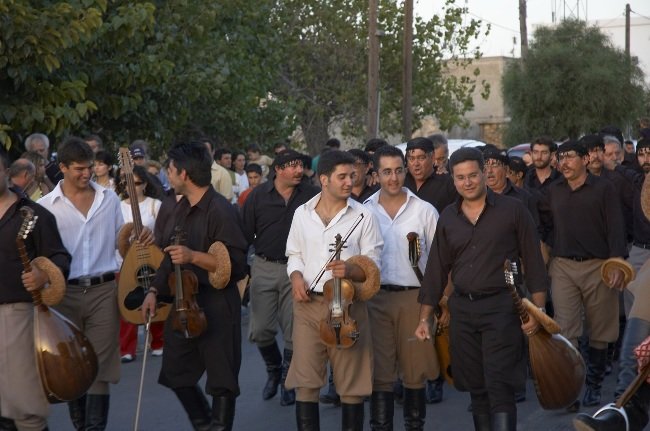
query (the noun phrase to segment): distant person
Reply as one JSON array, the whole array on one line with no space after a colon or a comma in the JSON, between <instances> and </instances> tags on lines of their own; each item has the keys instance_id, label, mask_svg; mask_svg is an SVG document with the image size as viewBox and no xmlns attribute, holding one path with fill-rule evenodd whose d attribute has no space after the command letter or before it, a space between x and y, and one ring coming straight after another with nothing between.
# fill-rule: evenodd
<instances>
[{"instance_id":1,"label":"distant person","mask_svg":"<svg viewBox=\"0 0 650 431\"><path fill-rule=\"evenodd\" d=\"M27 151L21 155L21 157L30 161L34 164L36 171L35 176L35 180L41 192L41 197L47 194L54 189L54 185L46 175L46 170L47 160L39 154L31 151Z\"/></svg>"},{"instance_id":2,"label":"distant person","mask_svg":"<svg viewBox=\"0 0 650 431\"><path fill-rule=\"evenodd\" d=\"M634 142L630 140L625 140L624 144L624 148L627 154L635 154L635 149Z\"/></svg>"},{"instance_id":3,"label":"distant person","mask_svg":"<svg viewBox=\"0 0 650 431\"><path fill-rule=\"evenodd\" d=\"M103 140L97 135L93 134L88 136L84 138L84 141L90 146L94 153L98 153L98 152L103 150Z\"/></svg>"},{"instance_id":4,"label":"distant person","mask_svg":"<svg viewBox=\"0 0 650 431\"><path fill-rule=\"evenodd\" d=\"M239 197L245 190L249 188L249 185L245 169L246 165L246 157L244 153L240 151L235 151L232 155L232 165L231 169L234 173L235 179L236 196Z\"/></svg>"},{"instance_id":5,"label":"distant person","mask_svg":"<svg viewBox=\"0 0 650 431\"><path fill-rule=\"evenodd\" d=\"M149 143L144 140L139 139L133 141L129 147L134 163L134 164L144 166L146 167L150 158L149 147ZM168 191L170 187L168 180L165 169L159 171L159 173L156 179L159 180L160 184L165 191Z\"/></svg>"},{"instance_id":6,"label":"distant person","mask_svg":"<svg viewBox=\"0 0 650 431\"><path fill-rule=\"evenodd\" d=\"M509 180L516 186L522 188L524 185L524 177L527 170L527 166L522 157L511 156L513 157L509 157L508 173L507 174Z\"/></svg>"},{"instance_id":7,"label":"distant person","mask_svg":"<svg viewBox=\"0 0 650 431\"><path fill-rule=\"evenodd\" d=\"M233 184L228 170L219 164L214 159L215 149L213 141L208 138L204 138L200 141L205 145L213 159L211 166L211 185L217 192L231 202L233 198Z\"/></svg>"},{"instance_id":8,"label":"distant person","mask_svg":"<svg viewBox=\"0 0 650 431\"><path fill-rule=\"evenodd\" d=\"M260 166L254 163L250 163L252 164L247 165L245 169L249 186L244 192L240 194L238 201L238 207L243 208L244 204L247 199L249 194L262 182L262 170Z\"/></svg>"},{"instance_id":9,"label":"distant person","mask_svg":"<svg viewBox=\"0 0 650 431\"><path fill-rule=\"evenodd\" d=\"M333 150L339 150L341 146L341 141L336 138L331 138L325 143L325 147L320 151L322 152L314 157L313 156L311 168L314 172L317 172L318 163L321 155L326 151Z\"/></svg>"},{"instance_id":10,"label":"distant person","mask_svg":"<svg viewBox=\"0 0 650 431\"><path fill-rule=\"evenodd\" d=\"M283 142L279 142L274 145L273 150L274 154L276 155L283 151L288 149L287 145Z\"/></svg>"},{"instance_id":11,"label":"distant person","mask_svg":"<svg viewBox=\"0 0 650 431\"><path fill-rule=\"evenodd\" d=\"M263 174L263 178L267 177L269 173L269 170L274 160L268 156L262 154L260 147L256 144L251 144L246 147L246 151L248 158L248 163L255 163L261 166Z\"/></svg>"},{"instance_id":12,"label":"distant person","mask_svg":"<svg viewBox=\"0 0 650 431\"><path fill-rule=\"evenodd\" d=\"M370 170L371 158L367 153L359 149L352 149L347 152L355 157L354 169L355 171L355 177L353 180L352 193L351 197L358 202L362 203L379 189L378 185L369 186L367 179Z\"/></svg>"},{"instance_id":13,"label":"distant person","mask_svg":"<svg viewBox=\"0 0 650 431\"><path fill-rule=\"evenodd\" d=\"M115 181L113 177L113 166L115 161L111 153L101 150L95 153L95 156L92 179L98 184L108 189L115 190Z\"/></svg>"},{"instance_id":14,"label":"distant person","mask_svg":"<svg viewBox=\"0 0 650 431\"><path fill-rule=\"evenodd\" d=\"M28 196L31 200L35 201L42 196L35 179L36 168L31 161L21 158L14 161L8 169L8 177L12 185Z\"/></svg>"},{"instance_id":15,"label":"distant person","mask_svg":"<svg viewBox=\"0 0 650 431\"><path fill-rule=\"evenodd\" d=\"M440 174L448 172L447 166L449 155L449 151L448 142L445 136L441 134L434 134L427 137L433 143L434 147L434 165L436 172Z\"/></svg>"},{"instance_id":16,"label":"distant person","mask_svg":"<svg viewBox=\"0 0 650 431\"><path fill-rule=\"evenodd\" d=\"M526 188L533 193L540 193L553 182L561 177L561 174L550 165L554 154L557 150L557 145L549 137L540 137L535 139L531 142L530 147L533 162L533 166L528 171L524 183Z\"/></svg>"},{"instance_id":17,"label":"distant person","mask_svg":"<svg viewBox=\"0 0 650 431\"><path fill-rule=\"evenodd\" d=\"M64 177L60 170L57 162L49 160L49 148L50 144L49 139L46 135L39 133L35 133L28 136L25 141L25 149L28 151L33 151L39 154L47 160L48 162L46 166L46 174L54 186Z\"/></svg>"}]
</instances>

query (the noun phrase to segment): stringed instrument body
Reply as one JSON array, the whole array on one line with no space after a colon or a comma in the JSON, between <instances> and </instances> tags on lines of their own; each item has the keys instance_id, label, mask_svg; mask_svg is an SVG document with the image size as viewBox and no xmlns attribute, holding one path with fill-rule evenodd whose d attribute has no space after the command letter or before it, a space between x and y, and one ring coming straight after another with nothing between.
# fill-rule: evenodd
<instances>
[{"instance_id":1,"label":"stringed instrument body","mask_svg":"<svg viewBox=\"0 0 650 431\"><path fill-rule=\"evenodd\" d=\"M134 324L145 324L141 311L141 307L147 292L164 257L162 250L154 244L144 246L137 242L133 242L125 255L120 271L120 275L118 283L118 303L121 315L127 321ZM118 155L122 171L125 175L126 184L133 220L133 234L135 238L139 237L143 229L142 221L135 186L133 170L133 163L128 148L120 148ZM165 321L171 309L171 304L158 301L156 314L152 318L152 322Z\"/></svg>"},{"instance_id":2,"label":"stringed instrument body","mask_svg":"<svg viewBox=\"0 0 650 431\"><path fill-rule=\"evenodd\" d=\"M341 349L353 347L360 335L358 330L356 321L350 316L350 308L353 302L355 291L354 285L348 280L335 277L329 280L324 284L323 293L325 300L329 302L329 308L328 317L320 321L320 335L321 339L326 345ZM340 260L340 251L343 246L341 240L341 235L337 233L335 246L336 250L335 260Z\"/></svg>"},{"instance_id":3,"label":"stringed instrument body","mask_svg":"<svg viewBox=\"0 0 650 431\"><path fill-rule=\"evenodd\" d=\"M195 273L187 269L183 270L180 264L174 264L174 271L168 276L168 283L170 290L175 297L174 306L171 312L172 326L175 331L181 334L186 338L194 338L200 336L207 328L207 322L205 314L198 304L195 297L198 293L198 279ZM181 245L182 233L181 228L176 226L174 238L174 245Z\"/></svg>"},{"instance_id":4,"label":"stringed instrument body","mask_svg":"<svg viewBox=\"0 0 650 431\"><path fill-rule=\"evenodd\" d=\"M98 372L97 356L91 343L75 324L55 310L50 308L42 302L40 291L31 291L34 308L34 345L37 365L44 392L49 402L54 403L70 401L80 398L87 391L94 381ZM31 271L31 265L26 250L24 240L33 229L38 217L34 215L33 210L28 207L22 207L23 223L16 240L19 253L25 273Z\"/></svg>"}]
</instances>

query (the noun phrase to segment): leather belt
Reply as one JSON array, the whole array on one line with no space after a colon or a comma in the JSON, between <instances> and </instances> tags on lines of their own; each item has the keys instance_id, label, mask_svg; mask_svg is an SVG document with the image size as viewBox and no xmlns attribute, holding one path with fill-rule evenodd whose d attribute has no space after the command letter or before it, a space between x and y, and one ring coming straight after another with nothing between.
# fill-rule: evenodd
<instances>
[{"instance_id":1,"label":"leather belt","mask_svg":"<svg viewBox=\"0 0 650 431\"><path fill-rule=\"evenodd\" d=\"M582 262L594 259L593 257L589 257L571 256L559 256L561 257L572 260L578 262Z\"/></svg>"},{"instance_id":2,"label":"leather belt","mask_svg":"<svg viewBox=\"0 0 650 431\"><path fill-rule=\"evenodd\" d=\"M256 256L265 261L268 262L272 263L287 264L288 260L286 257L277 259L269 258L262 254L256 254Z\"/></svg>"},{"instance_id":3,"label":"leather belt","mask_svg":"<svg viewBox=\"0 0 650 431\"><path fill-rule=\"evenodd\" d=\"M381 284L380 287L381 290L385 290L387 291L394 292L407 291L420 288L420 286L405 286L389 284Z\"/></svg>"},{"instance_id":4,"label":"leather belt","mask_svg":"<svg viewBox=\"0 0 650 431\"><path fill-rule=\"evenodd\" d=\"M88 277L81 277L73 279L69 279L67 283L71 285L76 285L82 287L88 287L112 281L115 279L115 272L107 272L98 276Z\"/></svg>"},{"instance_id":5,"label":"leather belt","mask_svg":"<svg viewBox=\"0 0 650 431\"><path fill-rule=\"evenodd\" d=\"M634 241L633 242L633 246L634 246L645 249L650 249L650 244L642 243Z\"/></svg>"},{"instance_id":6,"label":"leather belt","mask_svg":"<svg viewBox=\"0 0 650 431\"><path fill-rule=\"evenodd\" d=\"M503 290L485 293L462 293L454 291L453 295L460 297L466 298L470 300L470 301L474 301L478 300L497 295L498 294L507 292L508 291L504 288Z\"/></svg>"}]
</instances>

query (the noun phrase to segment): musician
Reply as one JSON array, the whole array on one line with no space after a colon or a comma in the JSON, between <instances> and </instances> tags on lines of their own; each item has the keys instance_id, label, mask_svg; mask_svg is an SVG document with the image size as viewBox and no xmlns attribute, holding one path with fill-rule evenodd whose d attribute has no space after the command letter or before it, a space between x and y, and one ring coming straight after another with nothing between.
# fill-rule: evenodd
<instances>
[{"instance_id":1,"label":"musician","mask_svg":"<svg viewBox=\"0 0 650 431\"><path fill-rule=\"evenodd\" d=\"M618 337L619 290L623 288L623 272L613 268L609 277L610 286L602 282L600 269L604 259L626 256L625 228L620 203L613 184L608 180L590 174L587 170L589 159L586 147L577 141L568 141L558 148L558 167L564 178L548 186L539 207L542 221L546 223L545 232L554 232L545 242L552 245L553 259L549 267L549 273L552 279L552 296L556 321L562 329L562 334L577 347L577 338L584 333L581 308L584 312L589 336L589 356L585 392L582 403L586 406L594 406L600 403L601 384L605 374L607 355L607 343L615 342Z\"/></svg>"},{"instance_id":2,"label":"musician","mask_svg":"<svg viewBox=\"0 0 650 431\"><path fill-rule=\"evenodd\" d=\"M378 224L369 209L350 198L354 175L354 157L337 149L321 154L318 166L319 179L322 185L322 192L303 205L296 209L287 241L288 273L292 283L294 306L294 330L293 334L294 354L286 382L286 388L296 388L296 416L298 430L310 430L319 428L319 391L326 381L326 369L328 358L333 368L335 384L342 401L343 430L363 430L363 399L372 392L371 336L366 304L356 299L350 308L350 315L356 321L360 335L355 344L347 349L330 348L320 339L319 330L320 322L328 317L330 303L322 296L324 282L333 277L345 278L358 282L367 281L368 269L346 260L351 257L367 257L379 264L383 242ZM356 222L360 223L350 235L341 252L341 260L335 260L326 265L324 276L316 283L316 277L331 255L332 245L337 234L344 236Z\"/></svg>"},{"instance_id":3,"label":"musician","mask_svg":"<svg viewBox=\"0 0 650 431\"><path fill-rule=\"evenodd\" d=\"M115 274L119 269L115 254L118 232L123 223L119 199L113 191L104 188L91 181L94 153L86 142L76 136L65 139L58 152L59 167L64 177L52 191L38 202L55 215L64 246L73 255L65 296L56 309L79 327L93 345L98 359L98 375L85 396L69 403L70 416L76 429L106 429L109 407L109 383L117 383L120 377L119 344L119 315ZM146 245L154 240L151 230L145 228L139 240Z\"/></svg>"},{"instance_id":4,"label":"musician","mask_svg":"<svg viewBox=\"0 0 650 431\"><path fill-rule=\"evenodd\" d=\"M371 430L393 429L393 385L399 374L402 378L404 389L404 404L403 408L405 428L409 430L422 430L426 414L425 393L425 379L434 380L439 375L439 366L433 343L413 343L413 333L418 324L417 298L421 284L409 261L409 245L407 234L416 232L421 246L420 271L424 270L437 223L438 213L430 204L420 199L403 185L406 172L403 153L397 147L385 146L377 150L374 155L374 165L377 172L381 189L364 203L371 210L379 222L384 242L382 253L381 284L380 291L367 302L368 314L372 328L374 371L371 401Z\"/></svg>"},{"instance_id":5,"label":"musician","mask_svg":"<svg viewBox=\"0 0 650 431\"><path fill-rule=\"evenodd\" d=\"M9 188L8 175L9 162L6 156L0 152L0 259L3 269L0 281L0 325L3 329L3 334L0 339L0 412L4 417L12 419L19 430L41 431L47 429L47 417L49 413L49 404L45 396L35 360L32 298L29 292L43 289L51 281L47 272L32 264L32 272L23 272L23 266L16 245L16 239L23 220L19 209L24 206L32 208L38 220L33 230L25 240L26 250L30 259L39 256L47 257L66 276L70 267L70 256L64 247L59 234L54 216L41 206L33 202L26 196L16 190ZM42 290L44 294L53 287Z\"/></svg>"},{"instance_id":6,"label":"musician","mask_svg":"<svg viewBox=\"0 0 650 431\"><path fill-rule=\"evenodd\" d=\"M254 245L255 255L251 270L249 340L256 343L266 365L268 376L263 392L263 400L271 399L277 392L279 383L281 386L281 406L292 405L295 401L295 392L287 390L284 385L292 356L293 307L291 283L287 274L286 243L294 211L318 193L318 189L310 184L301 182L303 174L302 154L292 150L284 150L277 154L272 166L275 173L272 180L262 184L249 195L243 208L243 226L248 241ZM276 337L278 323L282 332L284 344L284 361L277 344Z\"/></svg>"},{"instance_id":7,"label":"musician","mask_svg":"<svg viewBox=\"0 0 650 431\"><path fill-rule=\"evenodd\" d=\"M534 303L539 307L544 307L547 278L534 223L528 211L518 200L497 194L487 189L482 154L475 148L461 148L451 155L449 165L460 198L443 211L438 222L418 300L421 304L420 321L416 331L417 338L427 342L431 337L431 318L439 303L450 273L455 292L448 300L449 313L454 317L450 320L451 360L455 385L459 390L470 392L475 429L482 431L516 430L515 390L524 384L526 369L521 359L524 354L524 341L522 331L533 334L539 324L532 318L522 326L514 308L512 298L505 286L503 267L505 259L521 258L526 271L525 278Z\"/></svg>"},{"instance_id":8,"label":"musician","mask_svg":"<svg viewBox=\"0 0 650 431\"><path fill-rule=\"evenodd\" d=\"M355 170L355 180L352 191L352 198L358 202L362 203L378 190L379 186L375 184L369 186L367 181L371 168L371 157L365 151L358 149L353 149L346 151L355 157L355 162L354 166Z\"/></svg>"},{"instance_id":9,"label":"musician","mask_svg":"<svg viewBox=\"0 0 650 431\"><path fill-rule=\"evenodd\" d=\"M189 338L173 330L173 321L177 314L172 311L165 323L164 334L165 345L161 370L158 382L175 392L195 429L232 430L235 411L235 399L239 394L238 375L241 362L241 304L236 282L245 277L246 252L247 244L235 208L210 185L212 157L203 143L182 143L169 150L168 177L174 192L183 196L173 209L174 226L179 226L185 234L181 245L168 245L173 242L169 237L163 240L165 256L142 306L143 316L155 312L157 294L169 295L168 279L176 264L192 271L198 277L198 294L185 300L195 300L203 310L208 327L199 337ZM206 392L212 396L212 407L196 383L207 370ZM219 258L211 251L222 244L226 246L229 258ZM231 272L230 278L220 281L229 267Z\"/></svg>"}]
</instances>

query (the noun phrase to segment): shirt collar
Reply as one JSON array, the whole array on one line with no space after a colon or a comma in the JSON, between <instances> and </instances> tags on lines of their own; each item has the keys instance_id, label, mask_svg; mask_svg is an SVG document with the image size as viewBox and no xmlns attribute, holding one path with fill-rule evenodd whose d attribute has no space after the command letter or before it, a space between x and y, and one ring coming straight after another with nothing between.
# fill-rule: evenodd
<instances>
[{"instance_id":1,"label":"shirt collar","mask_svg":"<svg viewBox=\"0 0 650 431\"><path fill-rule=\"evenodd\" d=\"M493 206L495 205L496 197L496 193L492 191L489 187L486 186L487 191L485 200L488 205ZM462 211L461 204L462 206L463 199L460 195L456 200L455 204L456 206L457 212L459 215Z\"/></svg>"},{"instance_id":2,"label":"shirt collar","mask_svg":"<svg viewBox=\"0 0 650 431\"><path fill-rule=\"evenodd\" d=\"M57 199L65 197L62 190L62 185L65 180L60 180L52 192L51 191L52 197L52 203L54 203ZM96 192L105 194L108 189L98 184L91 180L88 185Z\"/></svg>"}]
</instances>

